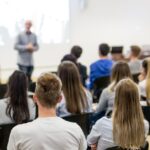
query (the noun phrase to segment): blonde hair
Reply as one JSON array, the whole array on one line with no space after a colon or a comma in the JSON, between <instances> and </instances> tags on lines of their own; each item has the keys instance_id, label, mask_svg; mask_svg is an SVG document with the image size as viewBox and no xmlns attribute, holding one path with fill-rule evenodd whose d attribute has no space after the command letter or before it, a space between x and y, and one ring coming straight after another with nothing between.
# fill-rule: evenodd
<instances>
[{"instance_id":1,"label":"blonde hair","mask_svg":"<svg viewBox=\"0 0 150 150\"><path fill-rule=\"evenodd\" d=\"M146 74L146 92L147 104L150 105L150 102L147 100L150 100L150 58L146 58L143 62L143 66L145 70Z\"/></svg>"},{"instance_id":2,"label":"blonde hair","mask_svg":"<svg viewBox=\"0 0 150 150\"><path fill-rule=\"evenodd\" d=\"M80 77L78 69L75 64L69 61L65 61L59 65L58 72L58 76L59 76L61 80L63 85L62 90L64 94L66 102L66 106L67 110L71 113L77 113L79 114L83 112L87 107L88 106L86 94L80 80Z\"/></svg>"},{"instance_id":3,"label":"blonde hair","mask_svg":"<svg viewBox=\"0 0 150 150\"><path fill-rule=\"evenodd\" d=\"M113 66L111 78L111 83L108 88L113 92L114 91L117 84L120 80L129 77L127 78L132 78L132 76L130 70L130 69L127 63L123 61L121 61L117 63Z\"/></svg>"},{"instance_id":4,"label":"blonde hair","mask_svg":"<svg viewBox=\"0 0 150 150\"><path fill-rule=\"evenodd\" d=\"M61 81L56 75L49 72L41 74L37 81L36 86L35 93L38 98L41 105L48 108L55 107L55 106L57 103L57 101L61 94L62 85Z\"/></svg>"},{"instance_id":5,"label":"blonde hair","mask_svg":"<svg viewBox=\"0 0 150 150\"><path fill-rule=\"evenodd\" d=\"M116 88L116 92L115 99L113 115L113 134L114 142L119 146L123 148L131 149L134 148L138 148L144 144L145 140L144 120L143 114L142 111L140 104L140 99L139 92L137 86L132 80L128 78L129 79L124 79L119 82Z\"/></svg>"}]
</instances>

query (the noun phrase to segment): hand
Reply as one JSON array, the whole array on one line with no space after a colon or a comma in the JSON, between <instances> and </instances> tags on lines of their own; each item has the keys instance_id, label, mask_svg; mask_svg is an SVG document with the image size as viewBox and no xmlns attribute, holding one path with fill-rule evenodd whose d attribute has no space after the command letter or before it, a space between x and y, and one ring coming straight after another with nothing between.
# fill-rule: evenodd
<instances>
[{"instance_id":1,"label":"hand","mask_svg":"<svg viewBox=\"0 0 150 150\"><path fill-rule=\"evenodd\" d=\"M91 146L90 144L91 150L96 150L97 148L97 144L92 144Z\"/></svg>"},{"instance_id":2,"label":"hand","mask_svg":"<svg viewBox=\"0 0 150 150\"><path fill-rule=\"evenodd\" d=\"M26 45L26 49L30 52L33 52L34 51L34 47L32 43L30 43Z\"/></svg>"}]
</instances>

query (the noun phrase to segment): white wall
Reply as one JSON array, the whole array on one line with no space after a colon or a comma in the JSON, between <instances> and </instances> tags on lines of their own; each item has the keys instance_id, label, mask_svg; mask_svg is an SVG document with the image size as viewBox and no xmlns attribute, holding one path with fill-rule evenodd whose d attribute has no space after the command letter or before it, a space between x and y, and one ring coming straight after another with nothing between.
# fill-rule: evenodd
<instances>
[{"instance_id":1,"label":"white wall","mask_svg":"<svg viewBox=\"0 0 150 150\"><path fill-rule=\"evenodd\" d=\"M134 44L143 45L150 44L150 10L149 8L150 4L150 0L85 0L86 4L84 9L81 9L80 4L81 0L70 0L70 8L71 12L70 17L70 43L68 44L49 45L44 47L40 47L40 49L35 55L35 66L51 66L51 70L55 70L61 59L63 55L69 52L72 45L77 44L81 45L84 50L81 60L85 65L89 66L89 64L99 57L97 55L97 50L99 43L106 42L112 45L124 45L126 50L128 50L130 44ZM16 67L16 51L13 50L13 41L8 50L0 49L0 60L1 68L12 68ZM42 71L35 70L34 74L35 76ZM2 78L6 77L7 75L2 72Z\"/></svg>"}]
</instances>

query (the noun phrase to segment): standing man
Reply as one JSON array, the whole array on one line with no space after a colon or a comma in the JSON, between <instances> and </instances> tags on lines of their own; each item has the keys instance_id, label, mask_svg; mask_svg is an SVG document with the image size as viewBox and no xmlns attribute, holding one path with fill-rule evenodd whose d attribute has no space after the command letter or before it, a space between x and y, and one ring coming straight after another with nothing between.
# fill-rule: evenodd
<instances>
[{"instance_id":1,"label":"standing man","mask_svg":"<svg viewBox=\"0 0 150 150\"><path fill-rule=\"evenodd\" d=\"M37 42L37 38L35 34L31 32L32 22L29 20L28 19L25 23L25 31L22 33L18 35L17 40L15 44L15 49L18 50L18 59L17 63L20 71L21 70L22 71L28 76L29 82L31 81L31 77L33 70L34 66L33 68L33 52L37 51L39 47Z\"/></svg>"}]
</instances>

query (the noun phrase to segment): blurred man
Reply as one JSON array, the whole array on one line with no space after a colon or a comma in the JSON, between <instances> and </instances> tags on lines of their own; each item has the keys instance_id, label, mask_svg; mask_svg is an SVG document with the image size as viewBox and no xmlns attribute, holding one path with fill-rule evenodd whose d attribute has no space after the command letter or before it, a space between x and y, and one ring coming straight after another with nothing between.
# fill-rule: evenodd
<instances>
[{"instance_id":1,"label":"blurred man","mask_svg":"<svg viewBox=\"0 0 150 150\"><path fill-rule=\"evenodd\" d=\"M128 63L132 74L136 74L140 73L142 67L141 60L139 60L139 58L141 51L140 47L135 45L132 45L130 48L131 50L129 58L130 59L129 63Z\"/></svg>"},{"instance_id":2,"label":"blurred man","mask_svg":"<svg viewBox=\"0 0 150 150\"><path fill-rule=\"evenodd\" d=\"M14 47L17 51L18 49L18 59L17 63L20 70L24 72L28 77L29 81L31 81L31 76L34 68L33 59L33 52L37 51L39 47L37 42L37 38L35 34L31 32L32 22L29 20L28 19L25 23L25 31L21 33L17 36L17 41L16 39L15 47Z\"/></svg>"},{"instance_id":3,"label":"blurred man","mask_svg":"<svg viewBox=\"0 0 150 150\"><path fill-rule=\"evenodd\" d=\"M51 73L44 73L38 78L35 92L34 99L38 106L38 118L35 120L31 122L25 124L19 125L12 129L9 140L7 148L7 150L86 150L87 144L83 133L80 127L75 123L70 122L63 120L63 119L56 116L56 106L58 102L60 102L61 98L62 98L61 94L62 84L59 78L55 75Z\"/></svg>"},{"instance_id":4,"label":"blurred man","mask_svg":"<svg viewBox=\"0 0 150 150\"><path fill-rule=\"evenodd\" d=\"M88 76L87 75L87 70L86 66L79 62L76 62L78 66L81 77L82 84L85 86L86 86L86 80ZM83 50L82 49L80 46L76 45L72 47L71 50L71 54L75 56L77 60L79 59L81 55Z\"/></svg>"},{"instance_id":5,"label":"blurred man","mask_svg":"<svg viewBox=\"0 0 150 150\"><path fill-rule=\"evenodd\" d=\"M110 48L108 44L104 43L102 44L100 44L99 47L99 55L100 59L90 65L90 85L87 87L91 89L93 88L93 84L96 79L101 77L110 76L113 63L112 60L108 59L108 55L110 51Z\"/></svg>"}]
</instances>

